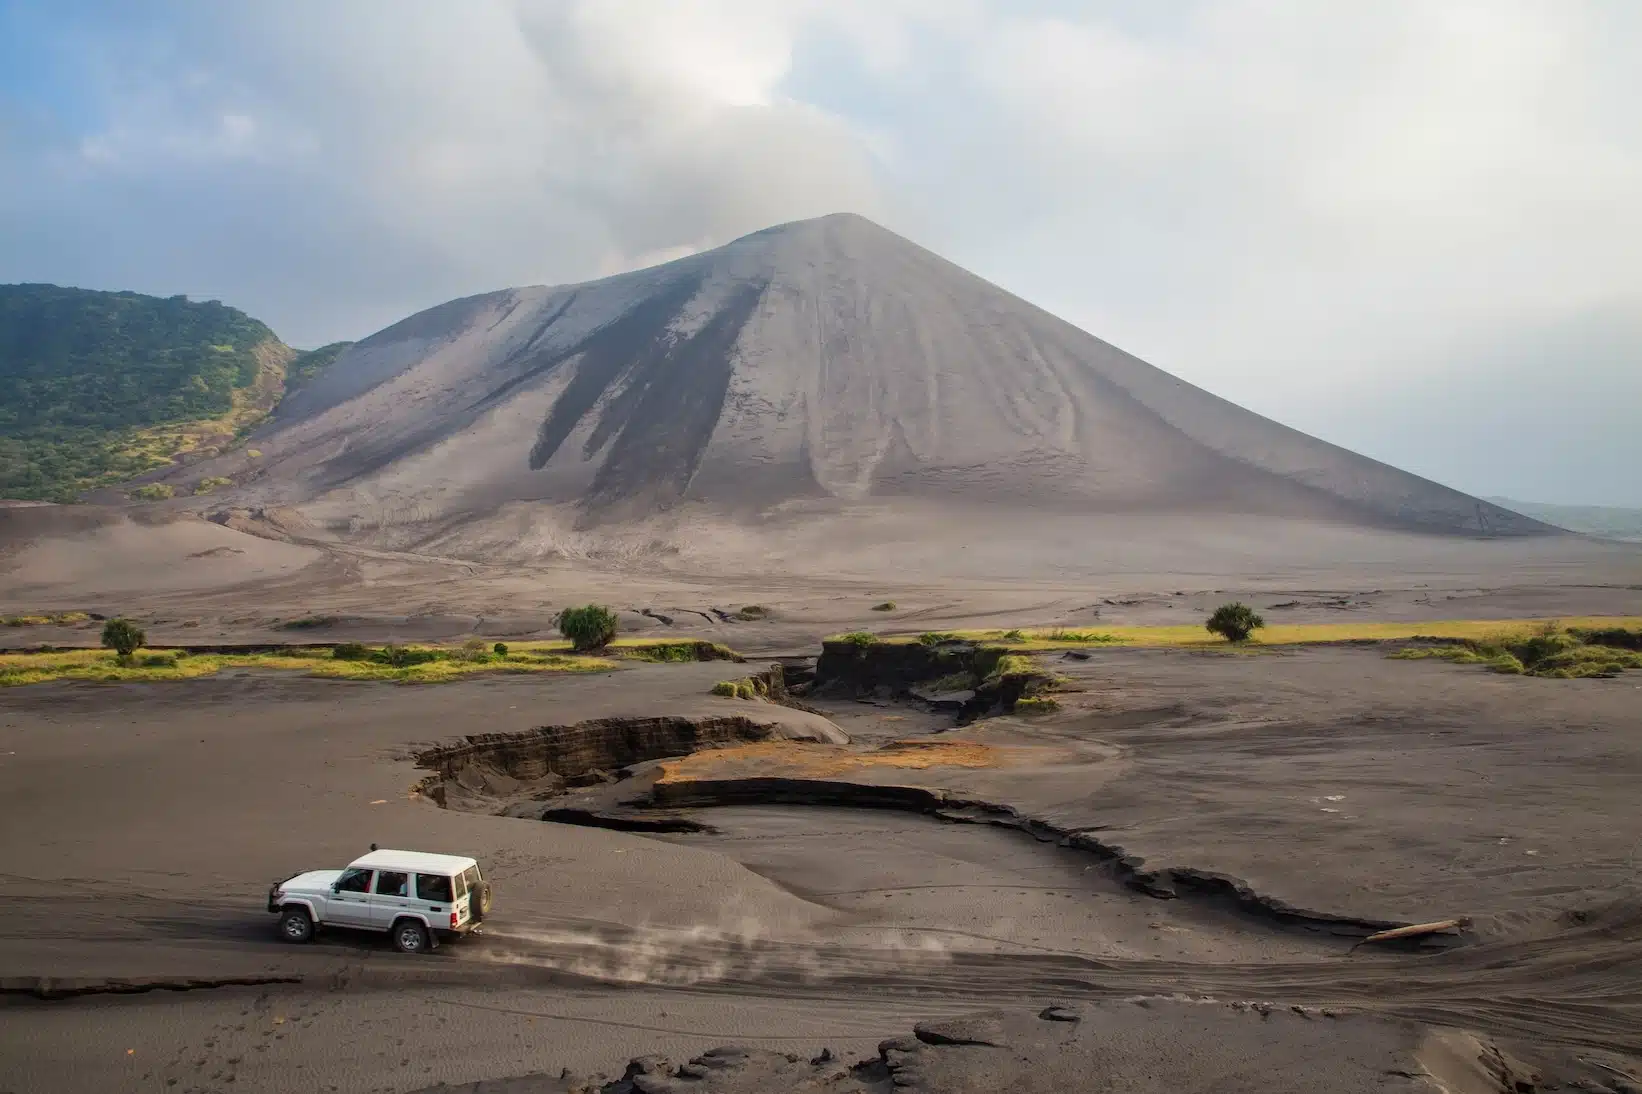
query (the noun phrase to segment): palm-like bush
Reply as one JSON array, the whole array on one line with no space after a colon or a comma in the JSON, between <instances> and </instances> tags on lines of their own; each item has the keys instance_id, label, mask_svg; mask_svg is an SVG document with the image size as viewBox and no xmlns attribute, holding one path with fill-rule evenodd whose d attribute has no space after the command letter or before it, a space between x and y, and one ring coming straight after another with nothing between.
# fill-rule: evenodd
<instances>
[{"instance_id":1,"label":"palm-like bush","mask_svg":"<svg viewBox=\"0 0 1642 1094\"><path fill-rule=\"evenodd\" d=\"M1231 602L1223 605L1216 609L1204 626L1209 632L1221 636L1234 643L1246 642L1255 630L1265 626L1263 619L1249 607L1239 602Z\"/></svg>"}]
</instances>

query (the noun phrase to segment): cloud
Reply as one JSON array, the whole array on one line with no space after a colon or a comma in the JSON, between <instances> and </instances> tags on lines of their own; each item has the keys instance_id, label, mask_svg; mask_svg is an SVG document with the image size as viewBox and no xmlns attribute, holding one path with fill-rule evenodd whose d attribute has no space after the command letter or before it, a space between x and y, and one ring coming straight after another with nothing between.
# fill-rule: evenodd
<instances>
[{"instance_id":1,"label":"cloud","mask_svg":"<svg viewBox=\"0 0 1642 1094\"><path fill-rule=\"evenodd\" d=\"M776 222L844 209L865 213L1171 371L1265 413L1475 489L1547 491L1554 484L1500 469L1497 481L1410 422L1447 407L1475 447L1521 443L1517 422L1546 396L1521 378L1536 354L1555 354L1560 410L1538 444L1594 458L1615 443L1605 409L1620 371L1642 372L1642 335L1608 317L1642 313L1642 133L1634 119L1642 10L1621 0L1392 0L1370 5L1312 0L1222 0L1162 6L1127 0L505 0L291 0L276 6L181 0L152 8L68 0L44 13L0 15L0 37L29 43L0 78L0 277L216 296L247 308L299 344L360 335L441 300L506 285L580 280L679 255ZM1578 481L1590 500L1642 502L1618 469ZM1511 377L1482 408L1464 392L1494 371Z\"/></svg>"}]
</instances>

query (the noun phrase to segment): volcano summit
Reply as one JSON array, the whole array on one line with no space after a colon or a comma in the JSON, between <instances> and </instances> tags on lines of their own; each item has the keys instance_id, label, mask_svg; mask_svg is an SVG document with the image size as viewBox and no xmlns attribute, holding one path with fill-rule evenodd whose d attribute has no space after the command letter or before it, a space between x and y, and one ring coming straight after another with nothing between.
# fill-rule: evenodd
<instances>
[{"instance_id":1,"label":"volcano summit","mask_svg":"<svg viewBox=\"0 0 1642 1094\"><path fill-rule=\"evenodd\" d=\"M806 520L877 511L961 514L998 528L1019 527L1019 513L1069 518L1185 518L1205 533L1219 521L1257 518L1441 535L1522 536L1552 531L1533 520L1294 431L1180 381L858 216L842 214L768 228L713 250L648 269L577 285L513 289L457 300L413 316L355 345L318 379L288 399L242 452L170 473L176 483L223 476L236 483L230 505L293 506L344 538L366 536L380 545L482 559L584 553L591 538L625 551L675 550L703 529L772 532Z\"/></svg>"}]
</instances>

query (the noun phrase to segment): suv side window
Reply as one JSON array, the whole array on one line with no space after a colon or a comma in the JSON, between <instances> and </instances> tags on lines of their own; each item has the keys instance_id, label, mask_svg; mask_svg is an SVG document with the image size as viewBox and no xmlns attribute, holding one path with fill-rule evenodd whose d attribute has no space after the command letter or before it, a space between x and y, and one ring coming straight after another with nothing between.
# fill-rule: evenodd
<instances>
[{"instance_id":1,"label":"suv side window","mask_svg":"<svg viewBox=\"0 0 1642 1094\"><path fill-rule=\"evenodd\" d=\"M451 880L448 876L418 873L416 877L417 895L424 900L446 904L453 903Z\"/></svg>"},{"instance_id":2,"label":"suv side window","mask_svg":"<svg viewBox=\"0 0 1642 1094\"><path fill-rule=\"evenodd\" d=\"M359 868L350 868L343 873L337 884L337 889L344 892L367 893L370 887L373 871Z\"/></svg>"},{"instance_id":3,"label":"suv side window","mask_svg":"<svg viewBox=\"0 0 1642 1094\"><path fill-rule=\"evenodd\" d=\"M383 871L378 873L375 891L377 895L404 897L408 895L408 874L403 872L395 872Z\"/></svg>"}]
</instances>

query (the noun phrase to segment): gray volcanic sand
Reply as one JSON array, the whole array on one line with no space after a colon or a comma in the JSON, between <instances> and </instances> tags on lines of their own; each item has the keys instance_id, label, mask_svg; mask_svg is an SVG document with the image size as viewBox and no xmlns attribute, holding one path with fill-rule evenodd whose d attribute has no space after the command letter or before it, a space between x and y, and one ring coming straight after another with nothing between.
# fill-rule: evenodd
<instances>
[{"instance_id":1,"label":"gray volcanic sand","mask_svg":"<svg viewBox=\"0 0 1642 1094\"><path fill-rule=\"evenodd\" d=\"M11 614L84 610L137 617L155 643L405 641L554 637L553 616L566 605L598 601L621 609L623 633L709 637L745 650L811 653L821 635L853 629L911 632L969 627L1197 623L1225 599L1245 598L1277 623L1642 614L1642 547L1559 537L1485 541L1227 518L1207 522L1160 516L1099 520L1041 515L1025 520L1028 542L997 538L1007 519L992 511L964 521L908 503L883 504L830 519L793 538L715 526L690 539L699 557L573 559L497 564L383 551L320 537L287 542L233 530L194 517L58 506L0 506L0 611ZM96 645L96 629L90 626L5 628L2 645ZM745 621L735 614L750 603L768 608L768 619ZM886 600L897 604L891 613L870 610Z\"/></svg>"},{"instance_id":2,"label":"gray volcanic sand","mask_svg":"<svg viewBox=\"0 0 1642 1094\"><path fill-rule=\"evenodd\" d=\"M1101 832L1149 861L1247 878L1260 894L1337 915L1477 916L1478 941L1449 953L1347 952L1351 941L1193 899L1162 901L1125 889L1093 858L1004 831L899 814L764 808L702 811L723 833L660 839L439 809L406 793L419 777L407 749L464 732L505 732L599 716L746 710L702 695L725 665L642 666L598 677L503 679L411 688L243 675L176 685L23 688L0 693L1 974L17 989L49 976L70 989L118 978L203 981L196 991L6 1003L0 1038L11 1090L215 1090L290 1090L293 1085L395 1091L536 1073L618 1073L627 1057L660 1051L679 1061L727 1042L809 1058L825 1046L851 1062L924 1020L1001 1006L1018 1023L1050 1004L1144 996L1215 997L1220 1009L1135 1011L1108 1023L1102 1068L1208 1084L1240 1058L1274 1072L1269 1089L1351 1089L1376 1071L1423 1072L1414 1022L1472 1029L1563 1075L1584 1055L1636 1074L1642 1014L1631 977L1642 948L1635 876L1634 785L1642 760L1635 681L1512 681L1463 667L1384 661L1377 650L1313 650L1251 657L1113 650L1064 666L1087 687L1061 719L1029 724L1002 719L955 734L1074 754L1062 769L934 769L906 774ZM478 854L498 886L498 911L485 934L419 959L396 956L377 939L334 935L300 949L277 944L262 904L268 880L302 868L346 862L370 842ZM1041 1047L1021 1032L1023 1050L962 1065L1027 1085L961 1086L938 1047L912 1069L931 1090L1060 1089L1086 1046ZM1290 1028L1224 1005L1241 1000L1365 1009L1375 1019ZM300 978L300 984L206 987L229 978ZM910 722L883 722L876 736L905 732Z\"/></svg>"}]
</instances>

